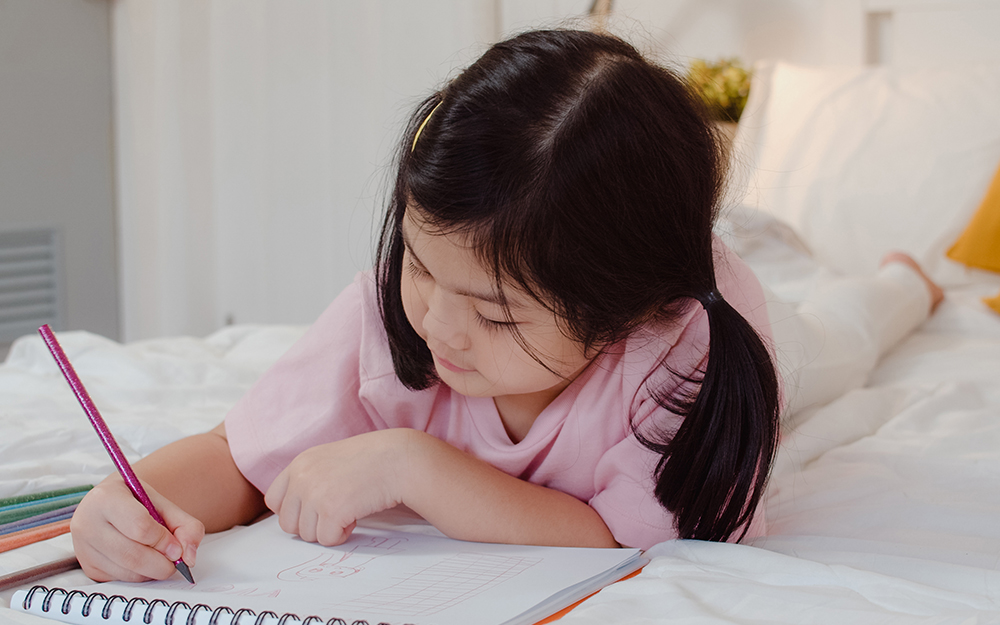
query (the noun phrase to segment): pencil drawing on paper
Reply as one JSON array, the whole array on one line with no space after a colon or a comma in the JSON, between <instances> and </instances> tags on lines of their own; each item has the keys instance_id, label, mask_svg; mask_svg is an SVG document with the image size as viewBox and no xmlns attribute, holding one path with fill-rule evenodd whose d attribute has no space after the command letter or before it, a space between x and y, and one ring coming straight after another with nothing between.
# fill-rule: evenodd
<instances>
[{"instance_id":1,"label":"pencil drawing on paper","mask_svg":"<svg viewBox=\"0 0 1000 625\"><path fill-rule=\"evenodd\" d=\"M281 588L265 587L258 585L235 585L227 583L206 584L202 583L191 584L186 581L167 581L158 583L159 587L164 589L239 596L277 598L281 593Z\"/></svg>"},{"instance_id":2,"label":"pencil drawing on paper","mask_svg":"<svg viewBox=\"0 0 1000 625\"><path fill-rule=\"evenodd\" d=\"M277 578L284 581L312 581L333 578L345 578L363 571L365 566L377 558L387 555L405 552L403 545L408 539L401 537L370 537L367 542L355 546L348 551L335 550L329 553L322 554L304 563L284 569L277 574Z\"/></svg>"},{"instance_id":3,"label":"pencil drawing on paper","mask_svg":"<svg viewBox=\"0 0 1000 625\"><path fill-rule=\"evenodd\" d=\"M468 552L452 556L419 571L395 584L370 594L339 604L344 607L362 610L377 610L383 613L404 614L410 616L428 616L457 605L510 579L542 561L542 558L517 557Z\"/></svg>"}]
</instances>

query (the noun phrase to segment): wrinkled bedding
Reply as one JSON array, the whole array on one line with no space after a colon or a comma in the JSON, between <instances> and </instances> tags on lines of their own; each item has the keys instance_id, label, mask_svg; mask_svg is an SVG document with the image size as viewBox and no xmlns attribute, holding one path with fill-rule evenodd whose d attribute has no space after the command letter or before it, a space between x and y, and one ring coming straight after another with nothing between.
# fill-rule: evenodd
<instances>
[{"instance_id":1,"label":"wrinkled bedding","mask_svg":"<svg viewBox=\"0 0 1000 625\"><path fill-rule=\"evenodd\" d=\"M188 337L142 341L124 345L87 332L59 332L59 340L128 459L133 462L173 440L208 429L219 423L233 404L274 360L304 332L304 327L228 327L202 340ZM0 367L0 422L3 434L0 445L0 497L83 484L94 484L115 469L40 337L28 335L14 342L5 364Z\"/></svg>"}]
</instances>

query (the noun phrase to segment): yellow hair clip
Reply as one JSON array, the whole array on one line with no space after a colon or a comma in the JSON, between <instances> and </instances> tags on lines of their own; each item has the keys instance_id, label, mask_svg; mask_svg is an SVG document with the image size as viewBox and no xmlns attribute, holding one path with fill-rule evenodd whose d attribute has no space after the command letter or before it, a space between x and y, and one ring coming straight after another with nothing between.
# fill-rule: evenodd
<instances>
[{"instance_id":1,"label":"yellow hair clip","mask_svg":"<svg viewBox=\"0 0 1000 625\"><path fill-rule=\"evenodd\" d=\"M442 99L431 111L423 120L415 134L411 148L411 153L414 151L417 141L424 128L428 122L431 117L436 111L443 103Z\"/></svg>"}]
</instances>

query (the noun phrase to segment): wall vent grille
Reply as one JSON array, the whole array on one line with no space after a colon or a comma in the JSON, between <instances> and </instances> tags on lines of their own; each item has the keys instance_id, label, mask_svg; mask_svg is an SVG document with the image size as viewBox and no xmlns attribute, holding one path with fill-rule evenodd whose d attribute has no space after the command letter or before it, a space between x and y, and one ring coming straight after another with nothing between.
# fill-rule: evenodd
<instances>
[{"instance_id":1,"label":"wall vent grille","mask_svg":"<svg viewBox=\"0 0 1000 625\"><path fill-rule=\"evenodd\" d=\"M56 233L53 229L0 232L0 343L8 343L20 336L33 333L43 324L49 324L55 329L60 329L61 311L59 258Z\"/></svg>"}]
</instances>

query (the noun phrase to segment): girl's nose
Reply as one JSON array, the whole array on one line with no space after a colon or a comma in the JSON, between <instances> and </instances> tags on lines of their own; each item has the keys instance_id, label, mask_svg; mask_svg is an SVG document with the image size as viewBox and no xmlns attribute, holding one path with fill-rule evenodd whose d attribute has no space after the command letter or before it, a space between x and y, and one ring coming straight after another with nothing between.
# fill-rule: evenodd
<instances>
[{"instance_id":1,"label":"girl's nose","mask_svg":"<svg viewBox=\"0 0 1000 625\"><path fill-rule=\"evenodd\" d=\"M468 349L470 345L467 330L469 315L467 310L439 289L435 288L427 301L427 311L423 320L423 327L429 341L442 344L456 351Z\"/></svg>"}]
</instances>

